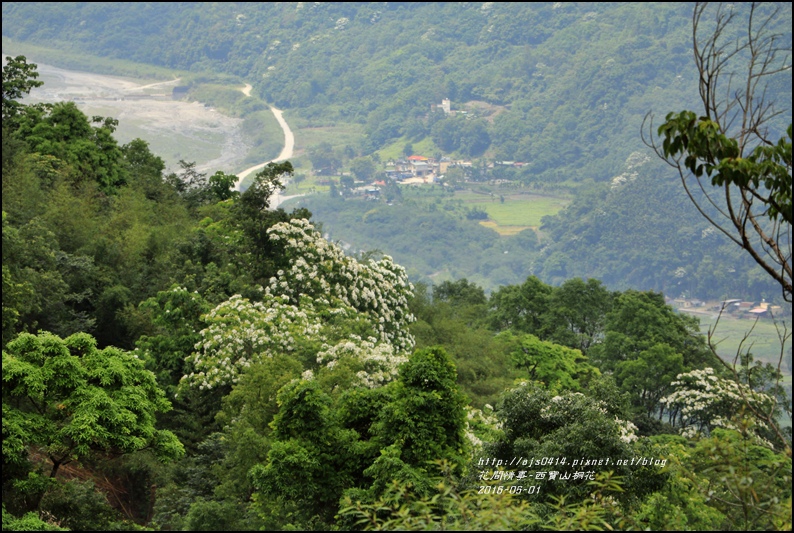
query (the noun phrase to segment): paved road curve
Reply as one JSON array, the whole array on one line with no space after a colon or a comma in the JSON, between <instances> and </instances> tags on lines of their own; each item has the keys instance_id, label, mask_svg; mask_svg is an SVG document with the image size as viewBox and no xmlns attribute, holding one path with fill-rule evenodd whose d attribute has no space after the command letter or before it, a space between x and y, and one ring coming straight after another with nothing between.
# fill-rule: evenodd
<instances>
[{"instance_id":1,"label":"paved road curve","mask_svg":"<svg viewBox=\"0 0 794 533\"><path fill-rule=\"evenodd\" d=\"M284 147L278 157L272 160L251 167L237 174L238 180L236 187L238 191L243 178L254 172L264 168L269 162L279 162L289 159L293 156L294 146L294 135L286 121L283 117L283 112L271 106L271 110L283 131L285 139ZM276 192L271 200L271 208L275 208L281 203L294 196L283 196L279 190ZM246 85L245 89L241 89L247 96L250 91L250 86Z\"/></svg>"}]
</instances>

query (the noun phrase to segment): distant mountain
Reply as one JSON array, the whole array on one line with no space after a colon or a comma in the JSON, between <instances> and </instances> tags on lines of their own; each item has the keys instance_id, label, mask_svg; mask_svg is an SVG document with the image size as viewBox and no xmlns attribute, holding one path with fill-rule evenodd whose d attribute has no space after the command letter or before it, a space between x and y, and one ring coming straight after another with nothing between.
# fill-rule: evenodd
<instances>
[{"instance_id":1,"label":"distant mountain","mask_svg":"<svg viewBox=\"0 0 794 533\"><path fill-rule=\"evenodd\" d=\"M627 156L642 147L638 134L643 116L651 109L661 113L695 106L697 83L691 52L691 3L415 3L411 2L361 3L335 2L202 3L148 2L131 4L102 2L71 3L3 2L3 35L22 41L59 46L64 49L182 69L231 73L249 80L262 97L280 107L295 109L317 120L357 121L366 125L365 153L404 136L423 138L432 132L427 116L431 105L449 97L453 110L473 101L502 107L486 119L492 157L527 162L527 176L545 181L606 181L619 172ZM777 29L791 37L791 4L783 4ZM782 101L791 101L790 78L787 87L775 87ZM748 9L741 2L734 9Z\"/></svg>"},{"instance_id":2,"label":"distant mountain","mask_svg":"<svg viewBox=\"0 0 794 533\"><path fill-rule=\"evenodd\" d=\"M661 291L668 295L718 299L737 298L778 300L781 296L780 287L746 254L701 216L685 193L679 179L667 176L661 162L638 152L627 160L625 169L608 184L599 184L580 192L578 198L555 216L544 218L542 227L548 241L536 260L540 266L539 276L548 283L557 284L574 277L593 277L601 280L609 287L621 290L632 288Z\"/></svg>"}]
</instances>

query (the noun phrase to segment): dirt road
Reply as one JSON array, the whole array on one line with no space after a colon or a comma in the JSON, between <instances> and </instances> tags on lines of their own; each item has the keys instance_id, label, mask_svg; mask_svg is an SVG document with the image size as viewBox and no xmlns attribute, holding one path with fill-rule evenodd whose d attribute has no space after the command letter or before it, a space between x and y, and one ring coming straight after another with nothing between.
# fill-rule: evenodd
<instances>
[{"instance_id":1,"label":"dirt road","mask_svg":"<svg viewBox=\"0 0 794 533\"><path fill-rule=\"evenodd\" d=\"M282 161L290 158L293 156L294 146L294 136L289 126L283 117L283 112L273 107L270 108L284 133L285 141L284 147L277 158L248 168L237 174L237 177L241 180L250 174L263 168L269 163Z\"/></svg>"}]
</instances>

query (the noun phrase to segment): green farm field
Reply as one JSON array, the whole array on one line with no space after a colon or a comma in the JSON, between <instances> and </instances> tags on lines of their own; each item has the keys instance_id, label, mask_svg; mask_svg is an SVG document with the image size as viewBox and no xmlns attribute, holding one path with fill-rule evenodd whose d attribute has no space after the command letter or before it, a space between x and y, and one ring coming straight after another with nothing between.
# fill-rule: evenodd
<instances>
[{"instance_id":1,"label":"green farm field","mask_svg":"<svg viewBox=\"0 0 794 533\"><path fill-rule=\"evenodd\" d=\"M419 141L413 142L404 136L398 140L393 142L377 152L382 161L395 160L400 159L404 157L403 150L406 145L410 143L413 148L413 154L429 157L439 151L429 136Z\"/></svg>"},{"instance_id":2,"label":"green farm field","mask_svg":"<svg viewBox=\"0 0 794 533\"><path fill-rule=\"evenodd\" d=\"M562 197L550 196L544 196L526 193L503 194L504 202L500 201L500 195L495 193L491 196L469 191L457 192L454 199L461 200L466 207L482 209L488 213L489 220L480 224L495 230L502 235L511 235L528 228L536 228L540 226L542 217L555 214L568 204L570 200Z\"/></svg>"},{"instance_id":3,"label":"green farm field","mask_svg":"<svg viewBox=\"0 0 794 533\"><path fill-rule=\"evenodd\" d=\"M742 352L750 350L756 360L777 365L780 357L781 347L777 328L771 319L749 320L723 316L719 321L712 339L716 345L718 355L726 361L732 362L741 344ZM709 317L701 317L701 331L705 333L715 326L716 319ZM784 361L781 370L790 376L791 370ZM790 337L785 344L785 354L791 347ZM790 319L786 321L789 334L791 331ZM742 339L749 334L748 338L742 344ZM782 323L780 331L782 334Z\"/></svg>"},{"instance_id":4,"label":"green farm field","mask_svg":"<svg viewBox=\"0 0 794 533\"><path fill-rule=\"evenodd\" d=\"M295 156L298 157L305 154L308 148L325 142L329 143L335 148L343 148L347 145L357 146L363 138L363 129L360 124L341 122L335 122L331 124L322 124L314 123L287 110L284 115L295 135Z\"/></svg>"}]
</instances>

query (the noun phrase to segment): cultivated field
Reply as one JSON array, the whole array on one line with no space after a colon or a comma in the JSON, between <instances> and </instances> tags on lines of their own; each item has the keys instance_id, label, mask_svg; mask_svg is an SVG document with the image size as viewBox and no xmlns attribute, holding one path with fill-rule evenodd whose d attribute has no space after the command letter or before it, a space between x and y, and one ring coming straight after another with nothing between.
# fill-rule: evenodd
<instances>
[{"instance_id":1,"label":"cultivated field","mask_svg":"<svg viewBox=\"0 0 794 533\"><path fill-rule=\"evenodd\" d=\"M720 319L712 339L717 345L717 351L721 358L727 361L733 361L742 340L749 332L749 336L742 345L743 352L749 349L757 360L777 365L781 351L781 347L777 329L772 319L760 319L757 323L753 320L747 319L739 319L724 316ZM716 319L711 316L706 317L700 316L701 331L705 332L714 327ZM790 375L791 370L784 361L781 370ZM791 339L789 338L785 345L785 354L791 349ZM791 333L791 321L787 318L788 330Z\"/></svg>"},{"instance_id":2,"label":"cultivated field","mask_svg":"<svg viewBox=\"0 0 794 533\"><path fill-rule=\"evenodd\" d=\"M541 219L545 216L555 214L569 203L569 199L553 196L544 196L528 193L483 194L469 191L462 191L455 194L455 200L462 200L465 207L484 209L488 214L489 220L480 223L485 226L495 230L502 235L512 235L529 228L537 229L541 223ZM500 199L504 197L504 203Z\"/></svg>"}]
</instances>

